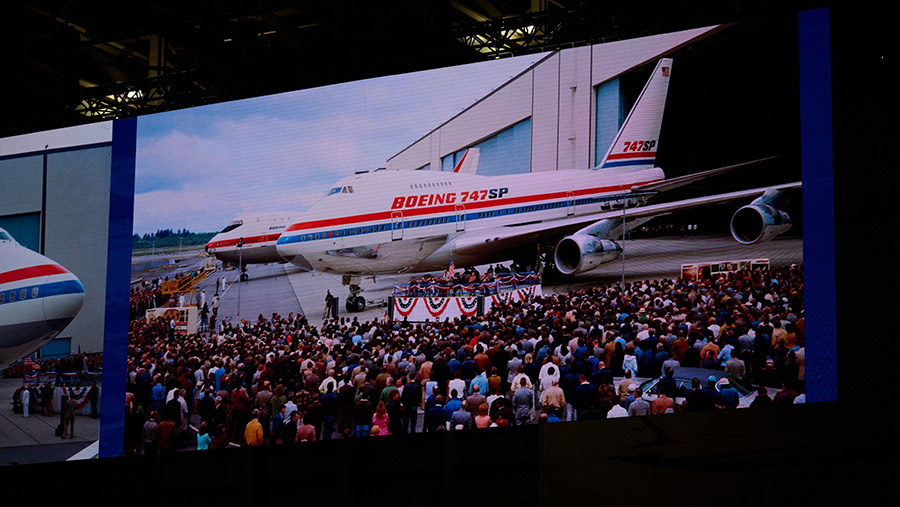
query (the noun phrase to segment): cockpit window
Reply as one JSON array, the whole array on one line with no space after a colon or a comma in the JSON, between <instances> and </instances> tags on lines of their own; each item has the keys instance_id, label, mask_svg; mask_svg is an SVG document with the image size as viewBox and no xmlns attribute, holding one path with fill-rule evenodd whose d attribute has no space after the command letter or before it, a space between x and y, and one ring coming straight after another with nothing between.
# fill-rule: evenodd
<instances>
[{"instance_id":1,"label":"cockpit window","mask_svg":"<svg viewBox=\"0 0 900 507\"><path fill-rule=\"evenodd\" d=\"M5 231L1 230L0 231L0 241L6 241L11 240L11 238Z\"/></svg>"},{"instance_id":2,"label":"cockpit window","mask_svg":"<svg viewBox=\"0 0 900 507\"><path fill-rule=\"evenodd\" d=\"M325 198L333 194L342 193L346 194L347 193L353 193L353 186L344 186L342 187L336 187L332 188L326 193Z\"/></svg>"},{"instance_id":3,"label":"cockpit window","mask_svg":"<svg viewBox=\"0 0 900 507\"><path fill-rule=\"evenodd\" d=\"M229 232L241 226L242 225L242 221L236 221L224 228L220 233L224 233Z\"/></svg>"}]
</instances>

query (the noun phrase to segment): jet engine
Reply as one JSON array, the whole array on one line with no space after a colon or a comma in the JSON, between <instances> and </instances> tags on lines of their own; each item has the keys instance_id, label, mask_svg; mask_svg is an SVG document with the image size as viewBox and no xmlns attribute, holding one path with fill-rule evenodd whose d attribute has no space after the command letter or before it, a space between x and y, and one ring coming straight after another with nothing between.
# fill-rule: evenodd
<instances>
[{"instance_id":1,"label":"jet engine","mask_svg":"<svg viewBox=\"0 0 900 507\"><path fill-rule=\"evenodd\" d=\"M789 230L792 224L790 217L787 213L778 208L783 199L781 190L768 190L764 195L756 199L752 203L737 210L732 217L730 227L733 238L739 243L748 245L767 241Z\"/></svg>"},{"instance_id":2,"label":"jet engine","mask_svg":"<svg viewBox=\"0 0 900 507\"><path fill-rule=\"evenodd\" d=\"M589 234L577 233L560 240L556 247L554 254L555 265L560 272L566 275L583 273L597 268L602 264L616 260L622 254L622 248L613 241L599 238Z\"/></svg>"}]
</instances>

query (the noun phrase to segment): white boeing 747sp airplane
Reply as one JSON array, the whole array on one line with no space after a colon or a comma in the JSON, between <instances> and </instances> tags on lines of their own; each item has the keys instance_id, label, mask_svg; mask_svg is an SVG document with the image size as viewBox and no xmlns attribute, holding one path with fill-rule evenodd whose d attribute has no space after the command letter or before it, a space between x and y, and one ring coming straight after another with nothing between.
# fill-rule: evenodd
<instances>
[{"instance_id":1,"label":"white boeing 747sp airplane","mask_svg":"<svg viewBox=\"0 0 900 507\"><path fill-rule=\"evenodd\" d=\"M214 256L225 263L236 265L240 264L241 280L247 281L246 267L249 264L260 264L276 262L282 263L287 262L276 252L276 243L282 232L290 225L299 214L289 213L270 212L250 214L238 217L210 240L206 246L206 252Z\"/></svg>"},{"instance_id":2,"label":"white boeing 747sp airplane","mask_svg":"<svg viewBox=\"0 0 900 507\"><path fill-rule=\"evenodd\" d=\"M285 263L285 259L277 253L276 244L282 232L294 222L293 218L297 217L299 213L285 212L263 212L243 215L236 218L208 242L205 248L207 253L228 264L239 266L242 280L246 282L249 278L245 267L249 264ZM474 172L478 162L479 154L477 149L471 149L466 151L462 158L455 168L453 172ZM328 195L335 193L349 193L353 188L337 187L329 190Z\"/></svg>"},{"instance_id":3,"label":"white boeing 747sp airplane","mask_svg":"<svg viewBox=\"0 0 900 507\"><path fill-rule=\"evenodd\" d=\"M648 202L659 193L761 161L751 161L670 179L654 164L673 60L660 59L601 163L592 170L565 170L490 177L457 170L453 172L381 170L354 174L337 182L318 203L296 216L276 241L277 255L304 269L353 275L347 309L363 310L365 302L359 295L358 277L363 275L444 270L453 258L455 266L461 267L535 257L539 244L553 250L552 260L562 274L581 274L620 257L622 250L614 239L622 237L623 227L630 230L657 216L685 209L743 199L754 199L732 216L731 231L736 241L747 245L770 239L790 229L790 217L782 209L784 190L800 188L800 182L656 204Z\"/></svg>"}]
</instances>

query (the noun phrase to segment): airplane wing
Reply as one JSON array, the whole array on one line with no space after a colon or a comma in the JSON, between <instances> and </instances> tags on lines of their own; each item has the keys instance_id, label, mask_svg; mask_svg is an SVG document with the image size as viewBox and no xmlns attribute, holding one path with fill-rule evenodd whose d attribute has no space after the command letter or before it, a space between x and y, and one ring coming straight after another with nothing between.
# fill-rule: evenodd
<instances>
[{"instance_id":1,"label":"airplane wing","mask_svg":"<svg viewBox=\"0 0 900 507\"><path fill-rule=\"evenodd\" d=\"M705 179L721 175L745 166L775 159L780 157L780 155L772 156L731 165L678 177L668 179L658 182L632 187L632 191L638 192L651 191L666 191Z\"/></svg>"},{"instance_id":2,"label":"airplane wing","mask_svg":"<svg viewBox=\"0 0 900 507\"><path fill-rule=\"evenodd\" d=\"M469 231L460 234L450 239L448 246L453 255L468 256L478 256L484 252L490 251L494 252L512 250L541 241L561 238L587 226L595 224L588 232L604 239L616 239L621 236L622 209L563 219ZM627 228L632 229L655 217L698 207L725 203L740 199L755 198L761 196L768 190L788 190L800 188L801 182L737 191L677 201L649 205L627 209L624 213Z\"/></svg>"}]
</instances>

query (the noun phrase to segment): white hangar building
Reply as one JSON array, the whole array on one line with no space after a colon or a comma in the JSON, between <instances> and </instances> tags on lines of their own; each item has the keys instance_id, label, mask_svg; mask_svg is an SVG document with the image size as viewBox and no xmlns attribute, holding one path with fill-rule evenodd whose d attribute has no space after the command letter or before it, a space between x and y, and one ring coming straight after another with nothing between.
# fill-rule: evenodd
<instances>
[{"instance_id":1,"label":"white hangar building","mask_svg":"<svg viewBox=\"0 0 900 507\"><path fill-rule=\"evenodd\" d=\"M596 166L605 154L635 97L628 97L620 78L636 68L654 64L659 58L676 54L676 50L707 37L721 28L706 27L685 31L596 45L560 50L549 54L484 97L387 160L387 169L452 170L468 148L478 148L477 174L496 175L568 169L586 169ZM673 70L678 73L677 58Z\"/></svg>"},{"instance_id":2,"label":"white hangar building","mask_svg":"<svg viewBox=\"0 0 900 507\"><path fill-rule=\"evenodd\" d=\"M62 357L81 352L99 352L103 350L107 300L107 268L109 253L110 205L112 142L112 122L103 122L17 136L0 139L0 226L9 232L21 245L40 253L59 263L79 278L85 287L85 300L80 312L61 334L42 349L41 357L45 359Z\"/></svg>"}]
</instances>

